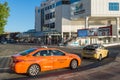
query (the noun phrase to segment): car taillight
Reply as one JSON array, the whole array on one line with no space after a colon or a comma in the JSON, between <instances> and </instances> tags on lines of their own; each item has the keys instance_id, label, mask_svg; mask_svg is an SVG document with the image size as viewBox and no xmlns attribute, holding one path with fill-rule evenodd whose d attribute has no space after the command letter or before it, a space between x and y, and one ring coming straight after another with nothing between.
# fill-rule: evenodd
<instances>
[{"instance_id":1,"label":"car taillight","mask_svg":"<svg viewBox=\"0 0 120 80\"><path fill-rule=\"evenodd\" d=\"M98 53L99 51L97 48L94 52L94 53Z\"/></svg>"},{"instance_id":2,"label":"car taillight","mask_svg":"<svg viewBox=\"0 0 120 80\"><path fill-rule=\"evenodd\" d=\"M25 60L13 60L14 63L16 63L24 61Z\"/></svg>"}]
</instances>

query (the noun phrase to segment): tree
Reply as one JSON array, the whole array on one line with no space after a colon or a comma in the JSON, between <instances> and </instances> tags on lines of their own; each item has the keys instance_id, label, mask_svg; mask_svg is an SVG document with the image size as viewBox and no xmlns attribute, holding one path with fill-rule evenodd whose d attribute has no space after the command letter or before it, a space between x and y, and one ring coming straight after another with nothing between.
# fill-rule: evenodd
<instances>
[{"instance_id":1,"label":"tree","mask_svg":"<svg viewBox=\"0 0 120 80\"><path fill-rule=\"evenodd\" d=\"M4 33L4 28L7 23L7 18L8 20L10 8L8 7L8 3L6 2L2 3L4 4L0 3L0 34Z\"/></svg>"}]
</instances>

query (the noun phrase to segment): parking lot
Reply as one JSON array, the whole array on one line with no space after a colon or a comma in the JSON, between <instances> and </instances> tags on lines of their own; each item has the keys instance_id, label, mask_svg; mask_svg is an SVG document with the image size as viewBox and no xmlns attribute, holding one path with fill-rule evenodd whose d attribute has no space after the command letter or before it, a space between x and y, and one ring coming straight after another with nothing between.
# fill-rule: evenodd
<instances>
[{"instance_id":1,"label":"parking lot","mask_svg":"<svg viewBox=\"0 0 120 80\"><path fill-rule=\"evenodd\" d=\"M40 75L34 78L32 78L22 74L16 74L12 71L9 69L9 65L11 61L11 60L10 56L19 52L20 51L30 48L35 47L40 47L40 45L36 44L8 44L2 45L1 43L0 48L0 57L1 55L0 60L0 79L7 80L35 80L33 79L38 80L38 79L47 80L71 80L69 79L74 80L81 80L79 79L86 80L91 80L89 79L79 78L79 74L82 75L81 73L83 73L85 76L86 71L91 70L93 71L90 72L94 72L98 70L99 69L95 69L97 68L101 69L101 70L107 67L106 65L109 65L109 67L107 68L114 67L117 69L113 64L113 62L115 62L117 57L119 54L119 52L120 46L109 47L108 49L109 49L111 53L110 52L110 57L108 58L103 59L100 63L99 61L92 59L83 59L82 61L82 65L76 70L63 69L57 70L46 72L41 73ZM80 51L82 51L78 48L62 47L52 46L48 46L51 47L56 47L68 52L74 53L79 55L80 57ZM110 75L103 72L96 74L98 79L99 80L99 74L100 76L102 75L111 76L109 75L114 76L110 74ZM116 73L120 74L119 72L120 72L118 69ZM105 77L105 80L108 78L109 77ZM61 77L64 75L65 78ZM91 74L91 76L95 76L93 75ZM95 79L93 78L93 80L97 80ZM74 73L75 75L75 76L73 75ZM118 65L117 63L116 65ZM94 70L92 70L93 68ZM112 78L111 80L113 80ZM113 70L114 72L114 69Z\"/></svg>"}]
</instances>

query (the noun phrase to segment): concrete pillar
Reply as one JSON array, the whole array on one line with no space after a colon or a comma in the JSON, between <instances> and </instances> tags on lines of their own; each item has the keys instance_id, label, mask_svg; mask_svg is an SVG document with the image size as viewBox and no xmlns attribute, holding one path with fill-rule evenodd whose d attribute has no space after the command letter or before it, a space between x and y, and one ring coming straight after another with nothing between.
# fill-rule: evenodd
<instances>
[{"instance_id":1,"label":"concrete pillar","mask_svg":"<svg viewBox=\"0 0 120 80\"><path fill-rule=\"evenodd\" d=\"M62 40L64 36L63 37L63 32L61 34L62 36Z\"/></svg>"},{"instance_id":2,"label":"concrete pillar","mask_svg":"<svg viewBox=\"0 0 120 80\"><path fill-rule=\"evenodd\" d=\"M71 38L71 32L69 32L69 38Z\"/></svg>"},{"instance_id":3,"label":"concrete pillar","mask_svg":"<svg viewBox=\"0 0 120 80\"><path fill-rule=\"evenodd\" d=\"M116 33L117 31L116 36L116 40L119 41L119 29L120 25L119 27L120 23L120 21L119 23L120 19L118 18L116 18L116 28L117 26L116 30L117 29Z\"/></svg>"},{"instance_id":4,"label":"concrete pillar","mask_svg":"<svg viewBox=\"0 0 120 80\"><path fill-rule=\"evenodd\" d=\"M107 23L108 26L112 25L111 24L111 20L108 20Z\"/></svg>"},{"instance_id":5,"label":"concrete pillar","mask_svg":"<svg viewBox=\"0 0 120 80\"><path fill-rule=\"evenodd\" d=\"M89 17L86 17L85 20L85 29L89 27Z\"/></svg>"},{"instance_id":6,"label":"concrete pillar","mask_svg":"<svg viewBox=\"0 0 120 80\"><path fill-rule=\"evenodd\" d=\"M110 43L113 43L113 37L110 38Z\"/></svg>"}]
</instances>

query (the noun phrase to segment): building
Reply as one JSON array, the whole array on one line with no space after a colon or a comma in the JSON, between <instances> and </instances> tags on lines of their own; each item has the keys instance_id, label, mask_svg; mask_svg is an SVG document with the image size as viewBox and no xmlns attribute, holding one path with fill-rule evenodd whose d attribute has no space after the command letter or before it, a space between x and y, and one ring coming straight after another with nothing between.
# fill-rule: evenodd
<instances>
[{"instance_id":1,"label":"building","mask_svg":"<svg viewBox=\"0 0 120 80\"><path fill-rule=\"evenodd\" d=\"M60 32L63 38L65 37L69 38L68 37L76 36L78 30L81 29L96 29L100 28L100 30L104 30L103 33L106 30L99 27L107 27L112 25L111 35L107 35L89 36L82 37L81 39L85 39L86 40L90 43L96 43L96 41L102 41L106 43L110 42L119 41L120 37L120 4L120 0L47 0L41 4L39 8L38 6L36 9L35 27L36 31L52 30L56 30L56 31Z\"/></svg>"},{"instance_id":2,"label":"building","mask_svg":"<svg viewBox=\"0 0 120 80\"><path fill-rule=\"evenodd\" d=\"M35 24L37 32L38 30L38 29L36 25L40 25L38 24L41 23L40 26L42 27L37 26L40 28L41 28L42 31L48 30L50 29L55 30L61 33L62 35L62 37L67 37L71 36L71 33L76 33L77 31L78 28L79 30L78 26L76 27L73 28L75 29L72 29L70 15L71 17L70 10L70 2L71 4L70 0L47 0L47 1L42 3L40 7L40 12L41 10L40 14L38 8L36 8L37 12L36 10L36 17L37 15ZM38 13L41 15L40 20L42 22L37 23L37 21L39 21L38 17L39 19ZM79 23L81 21L73 21L73 24Z\"/></svg>"}]
</instances>

